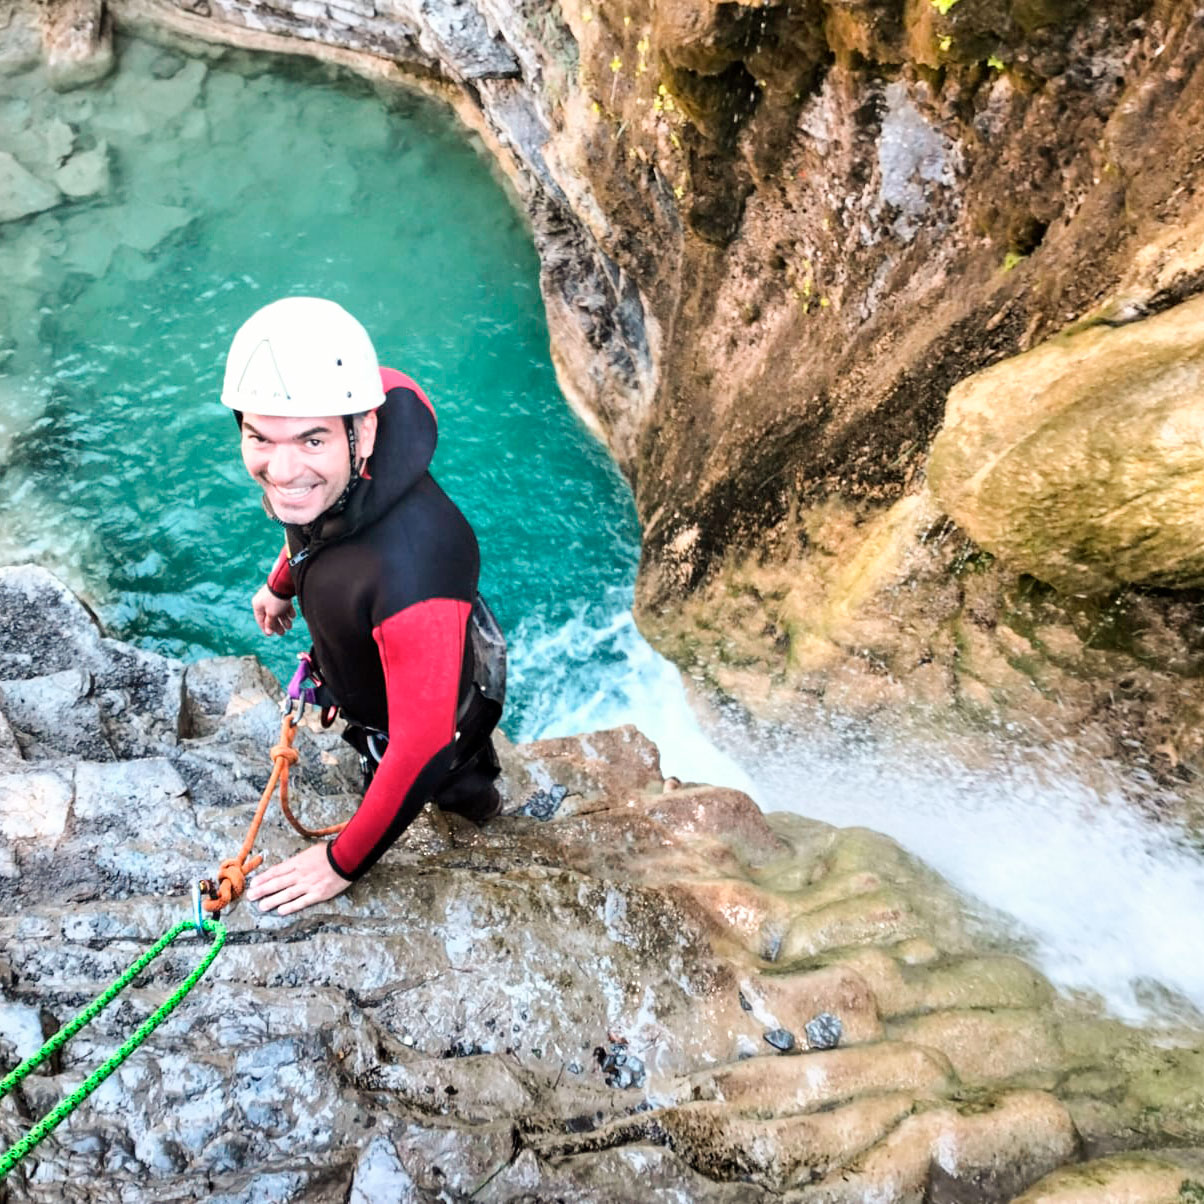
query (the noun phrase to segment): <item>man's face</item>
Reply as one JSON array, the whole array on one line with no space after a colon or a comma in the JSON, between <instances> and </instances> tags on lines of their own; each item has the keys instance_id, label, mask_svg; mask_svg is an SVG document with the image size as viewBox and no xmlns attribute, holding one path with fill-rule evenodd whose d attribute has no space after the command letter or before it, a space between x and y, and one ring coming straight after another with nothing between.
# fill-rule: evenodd
<instances>
[{"instance_id":1,"label":"man's face","mask_svg":"<svg viewBox=\"0 0 1204 1204\"><path fill-rule=\"evenodd\" d=\"M338 416L326 418L264 416L247 413L242 420L241 456L249 473L262 486L274 514L285 523L302 525L312 522L338 499L350 480L349 449L343 419ZM368 414L358 432L357 456L370 456L375 432L375 414Z\"/></svg>"}]
</instances>

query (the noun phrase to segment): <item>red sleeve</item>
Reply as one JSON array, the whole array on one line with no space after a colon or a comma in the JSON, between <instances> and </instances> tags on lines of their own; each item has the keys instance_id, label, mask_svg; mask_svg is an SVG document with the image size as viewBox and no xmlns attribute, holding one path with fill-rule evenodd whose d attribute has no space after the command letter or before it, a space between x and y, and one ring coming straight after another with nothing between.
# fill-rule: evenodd
<instances>
[{"instance_id":1,"label":"red sleeve","mask_svg":"<svg viewBox=\"0 0 1204 1204\"><path fill-rule=\"evenodd\" d=\"M423 390L412 378L391 368L381 367L380 374L383 388L386 395L392 389L401 387L413 391L426 406L434 416L434 410L432 404Z\"/></svg>"},{"instance_id":2,"label":"red sleeve","mask_svg":"<svg viewBox=\"0 0 1204 1204\"><path fill-rule=\"evenodd\" d=\"M267 585L270 591L278 597L285 599L292 598L295 593L295 589L291 574L287 544L281 551L267 578Z\"/></svg>"},{"instance_id":3,"label":"red sleeve","mask_svg":"<svg viewBox=\"0 0 1204 1204\"><path fill-rule=\"evenodd\" d=\"M391 616L373 630L384 672L388 703L389 743L366 796L345 829L328 848L328 858L335 871L353 880L368 870L418 814L451 764L467 627L472 604L461 600L438 598L419 602Z\"/></svg>"}]
</instances>

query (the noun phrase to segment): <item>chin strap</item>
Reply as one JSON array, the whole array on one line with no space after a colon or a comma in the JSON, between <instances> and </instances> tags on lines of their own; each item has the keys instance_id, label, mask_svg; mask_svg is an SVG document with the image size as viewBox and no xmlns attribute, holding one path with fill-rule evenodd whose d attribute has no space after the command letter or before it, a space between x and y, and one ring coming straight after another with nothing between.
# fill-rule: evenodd
<instances>
[{"instance_id":1,"label":"chin strap","mask_svg":"<svg viewBox=\"0 0 1204 1204\"><path fill-rule=\"evenodd\" d=\"M357 439L352 416L344 415L343 420L348 442L350 462L350 475L347 485L333 504L323 513L327 515L340 513L345 507L351 495L361 479L357 453Z\"/></svg>"}]
</instances>

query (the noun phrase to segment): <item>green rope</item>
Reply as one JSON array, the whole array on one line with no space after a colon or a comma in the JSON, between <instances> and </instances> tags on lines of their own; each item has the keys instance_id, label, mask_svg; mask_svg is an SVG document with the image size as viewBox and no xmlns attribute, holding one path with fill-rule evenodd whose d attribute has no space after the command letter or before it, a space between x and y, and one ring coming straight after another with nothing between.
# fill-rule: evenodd
<instances>
[{"instance_id":1,"label":"green rope","mask_svg":"<svg viewBox=\"0 0 1204 1204\"><path fill-rule=\"evenodd\" d=\"M0 1180L113 1072L173 1011L206 971L219 952L226 938L226 927L219 921L204 919L205 932L213 934L213 942L203 959L182 984L137 1030L131 1038L0 1158ZM0 1100L106 1007L149 963L182 933L195 930L195 922L187 920L177 924L125 970L119 978L64 1027L54 1034L43 1046L0 1081Z\"/></svg>"}]
</instances>

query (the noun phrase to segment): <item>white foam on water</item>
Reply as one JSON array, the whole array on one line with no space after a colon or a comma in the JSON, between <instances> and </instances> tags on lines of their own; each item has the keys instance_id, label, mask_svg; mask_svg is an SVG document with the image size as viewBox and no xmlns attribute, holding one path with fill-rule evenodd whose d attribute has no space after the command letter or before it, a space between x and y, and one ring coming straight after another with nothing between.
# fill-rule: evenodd
<instances>
[{"instance_id":1,"label":"white foam on water","mask_svg":"<svg viewBox=\"0 0 1204 1204\"><path fill-rule=\"evenodd\" d=\"M535 739L633 723L659 745L664 774L746 790L765 811L788 810L842 827L863 826L888 834L989 912L1005 913L1006 937L1060 988L1094 994L1119 1018L1143 1022L1178 1019L1204 1004L1204 855L1177 826L1150 817L1153 783L1103 767L1086 781L1081 754L1057 745L1035 748L985 733L970 746L940 749L873 728L836 730L821 713L801 735L712 714L703 723L692 709L679 673L642 639L617 590L608 610L581 613L555 630L531 619L512 634L512 685L530 699L517 739Z\"/></svg>"},{"instance_id":2,"label":"white foam on water","mask_svg":"<svg viewBox=\"0 0 1204 1204\"><path fill-rule=\"evenodd\" d=\"M642 639L629 610L611 606L598 615L585 610L558 627L550 628L538 617L526 620L510 636L509 693L524 696L523 720L514 738L521 741L556 737L632 724L658 745L663 775L753 792L753 781L745 771L707 736L689 703L679 671Z\"/></svg>"}]
</instances>

